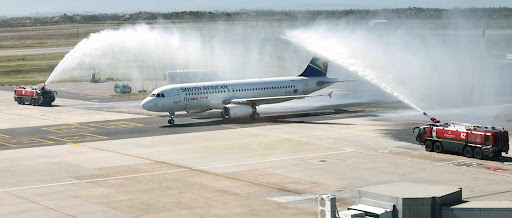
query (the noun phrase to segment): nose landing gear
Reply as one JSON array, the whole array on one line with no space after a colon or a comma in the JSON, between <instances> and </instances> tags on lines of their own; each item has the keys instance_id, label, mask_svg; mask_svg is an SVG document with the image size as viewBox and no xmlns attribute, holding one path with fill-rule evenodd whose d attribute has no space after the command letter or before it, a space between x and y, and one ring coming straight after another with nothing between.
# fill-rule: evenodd
<instances>
[{"instance_id":1,"label":"nose landing gear","mask_svg":"<svg viewBox=\"0 0 512 218\"><path fill-rule=\"evenodd\" d=\"M168 124L171 125L173 125L175 122L173 118L174 118L175 114L175 112L169 112L170 119L168 120Z\"/></svg>"}]
</instances>

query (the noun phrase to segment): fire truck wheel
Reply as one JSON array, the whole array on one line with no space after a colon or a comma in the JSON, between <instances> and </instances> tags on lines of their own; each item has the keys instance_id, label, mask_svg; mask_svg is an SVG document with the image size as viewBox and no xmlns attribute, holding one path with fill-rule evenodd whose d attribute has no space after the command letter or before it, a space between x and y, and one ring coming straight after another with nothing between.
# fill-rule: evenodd
<instances>
[{"instance_id":1,"label":"fire truck wheel","mask_svg":"<svg viewBox=\"0 0 512 218\"><path fill-rule=\"evenodd\" d=\"M17 100L17 103L21 105L21 99L19 98L15 99Z\"/></svg>"},{"instance_id":2,"label":"fire truck wheel","mask_svg":"<svg viewBox=\"0 0 512 218\"><path fill-rule=\"evenodd\" d=\"M464 156L470 158L473 156L473 150L470 146L466 146L464 149Z\"/></svg>"},{"instance_id":3,"label":"fire truck wheel","mask_svg":"<svg viewBox=\"0 0 512 218\"><path fill-rule=\"evenodd\" d=\"M425 145L425 150L431 152L433 151L433 146L431 141L426 141L424 147Z\"/></svg>"},{"instance_id":4,"label":"fire truck wheel","mask_svg":"<svg viewBox=\"0 0 512 218\"><path fill-rule=\"evenodd\" d=\"M434 145L434 151L438 153L443 153L443 147L441 142L436 142Z\"/></svg>"},{"instance_id":5,"label":"fire truck wheel","mask_svg":"<svg viewBox=\"0 0 512 218\"><path fill-rule=\"evenodd\" d=\"M32 106L36 106L37 104L35 99L33 99L32 98L31 103Z\"/></svg>"},{"instance_id":6,"label":"fire truck wheel","mask_svg":"<svg viewBox=\"0 0 512 218\"><path fill-rule=\"evenodd\" d=\"M478 159L482 159L483 157L483 153L481 148L475 148L474 153L474 157Z\"/></svg>"}]
</instances>

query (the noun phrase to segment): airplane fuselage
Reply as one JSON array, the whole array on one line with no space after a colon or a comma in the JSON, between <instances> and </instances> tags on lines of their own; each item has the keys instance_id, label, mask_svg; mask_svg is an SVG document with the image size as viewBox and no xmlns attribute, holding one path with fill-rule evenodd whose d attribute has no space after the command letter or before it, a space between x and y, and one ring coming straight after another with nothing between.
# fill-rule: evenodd
<instances>
[{"instance_id":1,"label":"airplane fuselage","mask_svg":"<svg viewBox=\"0 0 512 218\"><path fill-rule=\"evenodd\" d=\"M265 97L293 96L298 95L306 95L324 88L336 82L336 78L324 77L302 77L284 77L264 79L235 80L231 81L207 82L169 85L156 89L141 104L145 110L160 112L199 111L204 111L212 109L221 109L233 99L241 99Z\"/></svg>"}]
</instances>

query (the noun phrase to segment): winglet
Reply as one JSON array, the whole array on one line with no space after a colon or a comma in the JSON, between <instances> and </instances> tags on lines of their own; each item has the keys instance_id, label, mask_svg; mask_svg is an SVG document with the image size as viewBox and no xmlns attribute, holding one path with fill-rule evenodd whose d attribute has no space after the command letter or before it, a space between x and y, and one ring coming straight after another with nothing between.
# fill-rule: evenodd
<instances>
[{"instance_id":1,"label":"winglet","mask_svg":"<svg viewBox=\"0 0 512 218\"><path fill-rule=\"evenodd\" d=\"M328 94L329 98L332 98L332 95L333 91L332 91Z\"/></svg>"}]
</instances>

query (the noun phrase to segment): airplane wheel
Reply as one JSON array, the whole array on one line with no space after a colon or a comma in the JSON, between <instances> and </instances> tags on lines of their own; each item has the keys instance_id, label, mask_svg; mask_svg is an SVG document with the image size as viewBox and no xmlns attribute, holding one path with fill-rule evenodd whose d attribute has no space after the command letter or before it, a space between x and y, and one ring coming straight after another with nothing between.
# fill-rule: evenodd
<instances>
[{"instance_id":1,"label":"airplane wheel","mask_svg":"<svg viewBox=\"0 0 512 218\"><path fill-rule=\"evenodd\" d=\"M173 125L174 123L174 119L173 119L175 115L175 113L173 112L169 112L170 119L168 120L168 124Z\"/></svg>"},{"instance_id":2,"label":"airplane wheel","mask_svg":"<svg viewBox=\"0 0 512 218\"><path fill-rule=\"evenodd\" d=\"M251 121L252 120L258 120L260 117L261 116L257 113L256 113L250 116Z\"/></svg>"}]
</instances>

